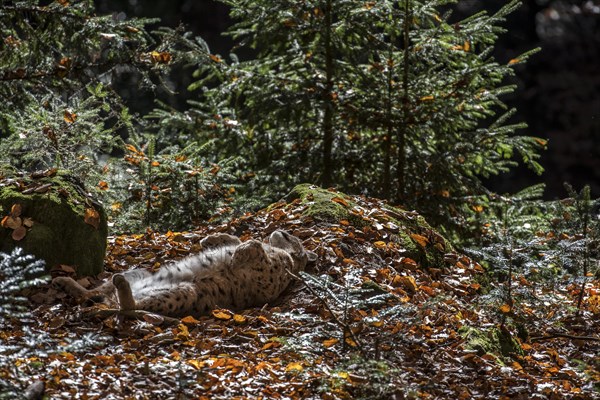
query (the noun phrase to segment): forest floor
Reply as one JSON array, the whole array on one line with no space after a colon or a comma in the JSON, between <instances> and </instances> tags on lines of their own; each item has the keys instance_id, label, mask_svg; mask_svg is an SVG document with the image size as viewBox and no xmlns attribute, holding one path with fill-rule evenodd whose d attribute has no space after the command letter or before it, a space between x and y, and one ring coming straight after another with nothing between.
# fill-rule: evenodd
<instances>
[{"instance_id":1,"label":"forest floor","mask_svg":"<svg viewBox=\"0 0 600 400\"><path fill-rule=\"evenodd\" d=\"M90 310L76 305L50 287L34 295L36 327L67 343L74 338L93 337L86 351L60 351L22 360L18 368L29 381L45 380L46 394L53 399L231 399L240 398L288 399L311 398L334 399L492 399L600 399L600 333L599 281L589 281L583 311L575 317L577 290L567 281L558 281L551 290L528 281L523 277L515 277L515 284L533 287L539 301L508 307L491 294L494 287L481 264L447 247L429 227L408 233L416 245L439 252L439 264L408 258L396 239L399 228L379 200L356 197L353 212L361 217L364 226L356 227L347 220L320 222L303 213L307 206L298 201L284 203L230 222L192 232L147 233L110 238L105 276L132 267L154 268L199 250L202 237L215 232L238 233L244 239L265 237L275 229L285 229L303 239L306 247L318 253L319 260L276 304L237 313L216 309L211 316L197 318L187 317L170 324L156 317L143 321L90 317ZM97 285L97 279L84 278L83 285ZM67 266L61 273L72 273Z\"/></svg>"}]
</instances>

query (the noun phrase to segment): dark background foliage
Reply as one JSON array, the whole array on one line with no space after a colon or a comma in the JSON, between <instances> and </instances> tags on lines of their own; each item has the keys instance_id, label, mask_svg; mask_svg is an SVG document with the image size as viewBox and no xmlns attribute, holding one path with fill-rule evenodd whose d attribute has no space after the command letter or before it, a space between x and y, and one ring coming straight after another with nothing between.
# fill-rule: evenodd
<instances>
[{"instance_id":1,"label":"dark background foliage","mask_svg":"<svg viewBox=\"0 0 600 400\"><path fill-rule=\"evenodd\" d=\"M526 64L518 67L515 79L520 89L506 99L508 105L518 109L515 121L526 121L529 126L528 134L550 139L548 150L542 154L542 162L547 172L540 178L523 167L493 179L489 186L500 192L515 192L526 186L542 181L547 185L546 198L565 197L563 182L568 181L576 188L590 183L593 197L600 195L600 73L600 0L525 0L522 7L508 18L506 26L508 30L497 43L496 57L501 62L506 62L524 51L539 46L543 49ZM180 23L206 40L212 52L226 56L234 43L228 38L221 35L231 23L227 6L213 0L172 0L168 2L158 2L147 0L96 0L98 14L121 12L128 17L159 17L162 25L177 27ZM496 11L506 2L501 0L480 1L461 0L455 8L453 19L459 20L480 10ZM179 94L168 99L176 107L183 106L188 94L185 89L191 82L191 74L174 74L172 84ZM153 107L152 96L142 96L139 91L125 89L124 97L130 99L133 111L147 111Z\"/></svg>"}]
</instances>

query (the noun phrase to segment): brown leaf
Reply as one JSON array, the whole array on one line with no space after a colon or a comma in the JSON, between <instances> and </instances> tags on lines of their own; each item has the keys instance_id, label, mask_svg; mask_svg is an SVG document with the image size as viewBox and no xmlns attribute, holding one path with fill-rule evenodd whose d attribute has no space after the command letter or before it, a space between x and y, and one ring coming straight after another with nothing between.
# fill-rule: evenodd
<instances>
[{"instance_id":1,"label":"brown leaf","mask_svg":"<svg viewBox=\"0 0 600 400\"><path fill-rule=\"evenodd\" d=\"M201 322L191 316L187 316L183 318L182 317L181 321L183 324L190 325L196 325L200 323Z\"/></svg>"},{"instance_id":2,"label":"brown leaf","mask_svg":"<svg viewBox=\"0 0 600 400\"><path fill-rule=\"evenodd\" d=\"M386 243L383 241L377 241L373 243L374 247L379 248L377 249L382 249L386 248Z\"/></svg>"},{"instance_id":3,"label":"brown leaf","mask_svg":"<svg viewBox=\"0 0 600 400\"><path fill-rule=\"evenodd\" d=\"M16 229L22 226L22 221L20 217L7 216L3 218L2 222L2 226L6 228L12 229Z\"/></svg>"},{"instance_id":4,"label":"brown leaf","mask_svg":"<svg viewBox=\"0 0 600 400\"><path fill-rule=\"evenodd\" d=\"M392 286L397 287L403 287L408 293L413 294L417 291L418 287L414 278L415 277L409 276L395 276L392 282Z\"/></svg>"},{"instance_id":5,"label":"brown leaf","mask_svg":"<svg viewBox=\"0 0 600 400\"><path fill-rule=\"evenodd\" d=\"M216 309L212 311L212 313L213 317L217 319L224 320L228 320L232 318L232 312L226 309Z\"/></svg>"},{"instance_id":6,"label":"brown leaf","mask_svg":"<svg viewBox=\"0 0 600 400\"><path fill-rule=\"evenodd\" d=\"M155 314L144 314L143 317L144 321L150 324L155 326L160 325L164 322L164 318L162 316Z\"/></svg>"},{"instance_id":7,"label":"brown leaf","mask_svg":"<svg viewBox=\"0 0 600 400\"><path fill-rule=\"evenodd\" d=\"M234 322L237 324L244 324L247 322L247 318L245 316L238 314L234 314L233 317Z\"/></svg>"},{"instance_id":8,"label":"brown leaf","mask_svg":"<svg viewBox=\"0 0 600 400\"><path fill-rule=\"evenodd\" d=\"M429 242L429 240L424 236L417 234L410 234L410 237L415 241L422 247L426 247L426 246Z\"/></svg>"},{"instance_id":9,"label":"brown leaf","mask_svg":"<svg viewBox=\"0 0 600 400\"><path fill-rule=\"evenodd\" d=\"M11 207L10 215L14 217L18 217L21 215L22 211L22 207L20 204L16 203Z\"/></svg>"},{"instance_id":10,"label":"brown leaf","mask_svg":"<svg viewBox=\"0 0 600 400\"><path fill-rule=\"evenodd\" d=\"M100 216L98 212L95 209L91 208L86 208L84 218L84 222L92 226L96 229L98 229L100 221Z\"/></svg>"},{"instance_id":11,"label":"brown leaf","mask_svg":"<svg viewBox=\"0 0 600 400\"><path fill-rule=\"evenodd\" d=\"M503 305L499 307L500 312L504 313L505 314L510 312L511 310L511 306L508 304L503 304Z\"/></svg>"},{"instance_id":12,"label":"brown leaf","mask_svg":"<svg viewBox=\"0 0 600 400\"><path fill-rule=\"evenodd\" d=\"M344 199L340 197L336 196L331 199L332 202L335 202L339 204L343 205L343 206L348 208L350 206L348 202Z\"/></svg>"},{"instance_id":13,"label":"brown leaf","mask_svg":"<svg viewBox=\"0 0 600 400\"><path fill-rule=\"evenodd\" d=\"M19 226L12 232L12 236L11 234L13 240L18 241L22 240L26 235L27 233L27 229L23 226Z\"/></svg>"},{"instance_id":14,"label":"brown leaf","mask_svg":"<svg viewBox=\"0 0 600 400\"><path fill-rule=\"evenodd\" d=\"M68 109L64 111L63 118L66 123L71 124L75 122L77 118L77 115L70 110L69 111Z\"/></svg>"}]
</instances>

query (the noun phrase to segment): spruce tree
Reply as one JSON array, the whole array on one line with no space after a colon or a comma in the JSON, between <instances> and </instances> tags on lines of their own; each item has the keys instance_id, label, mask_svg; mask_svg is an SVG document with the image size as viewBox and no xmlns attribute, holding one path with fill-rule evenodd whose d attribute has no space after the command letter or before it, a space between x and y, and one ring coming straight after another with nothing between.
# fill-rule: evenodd
<instances>
[{"instance_id":1,"label":"spruce tree","mask_svg":"<svg viewBox=\"0 0 600 400\"><path fill-rule=\"evenodd\" d=\"M128 110L115 86L123 82L122 75L136 76L129 81L151 90L168 73L175 58L175 43L181 42L180 35L174 32L152 35L145 26L155 20L127 19L119 15L98 16L94 14L94 4L92 0L56 1L43 6L38 0L17 1L0 4L0 99L0 132L2 157L0 163L5 169L30 169L46 167L66 168L85 178L93 171L99 171L98 158L120 143L120 134L126 137L133 126Z\"/></svg>"},{"instance_id":2,"label":"spruce tree","mask_svg":"<svg viewBox=\"0 0 600 400\"><path fill-rule=\"evenodd\" d=\"M210 139L228 146L235 141L238 154L247 154L247 168L257 172L270 187L281 192L294 183L307 181L336 186L340 189L377 195L422 211L438 223L464 224L466 215L478 209L487 191L481 180L507 171L520 160L540 174L537 152L545 146L546 140L515 133L526 126L512 121L513 111L502 102L501 96L516 89L508 81L517 65L526 61L533 50L510 60L497 61L493 56L494 43L503 30L500 26L508 14L519 6L519 1L511 1L492 16L482 12L461 21L453 21L451 12L446 12L454 2L449 0L385 0L374 2L351 0L312 0L302 1L224 0L231 8L231 16L238 21L228 32L239 42L235 52L256 55L252 60L240 61L234 56L230 65L220 59L219 74L199 70L196 75L201 78L191 89L203 88L205 103L221 105L200 117L201 124L214 126ZM225 119L236 129L221 129L218 121ZM219 85L210 87L210 77L221 79ZM209 139L200 132L199 140L205 143Z\"/></svg>"}]
</instances>

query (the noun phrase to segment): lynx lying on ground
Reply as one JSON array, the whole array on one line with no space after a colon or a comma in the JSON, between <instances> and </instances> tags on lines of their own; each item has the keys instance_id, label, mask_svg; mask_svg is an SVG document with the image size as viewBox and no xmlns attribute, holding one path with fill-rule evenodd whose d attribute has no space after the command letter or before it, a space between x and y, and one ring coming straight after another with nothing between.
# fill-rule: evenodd
<instances>
[{"instance_id":1,"label":"lynx lying on ground","mask_svg":"<svg viewBox=\"0 0 600 400\"><path fill-rule=\"evenodd\" d=\"M134 270L114 275L111 280L92 290L87 290L71 278L61 277L52 280L55 287L61 288L68 294L82 301L93 298L117 297L122 310L145 310L169 316L203 315L218 307L234 309L238 310L255 306L261 306L274 300L280 295L293 279L287 271L294 273L304 270L307 262L316 260L316 253L305 250L300 240L286 232L278 230L270 235L269 244L264 244L256 240L251 240L243 243L236 237L226 234L211 235L202 240L203 252L162 268L155 273L144 270Z\"/></svg>"}]
</instances>

